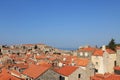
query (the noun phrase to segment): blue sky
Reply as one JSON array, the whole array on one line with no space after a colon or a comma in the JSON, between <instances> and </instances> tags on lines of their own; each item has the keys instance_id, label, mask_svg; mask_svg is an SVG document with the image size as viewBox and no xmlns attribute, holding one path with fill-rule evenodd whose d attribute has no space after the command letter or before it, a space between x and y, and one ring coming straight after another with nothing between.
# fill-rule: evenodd
<instances>
[{"instance_id":1,"label":"blue sky","mask_svg":"<svg viewBox=\"0 0 120 80\"><path fill-rule=\"evenodd\" d=\"M99 45L107 44L110 39L113 38L115 39L117 43L120 43L120 0L0 0L0 44L12 44L33 43L44 43L55 47L64 48L75 48L80 46L81 45Z\"/></svg>"}]
</instances>

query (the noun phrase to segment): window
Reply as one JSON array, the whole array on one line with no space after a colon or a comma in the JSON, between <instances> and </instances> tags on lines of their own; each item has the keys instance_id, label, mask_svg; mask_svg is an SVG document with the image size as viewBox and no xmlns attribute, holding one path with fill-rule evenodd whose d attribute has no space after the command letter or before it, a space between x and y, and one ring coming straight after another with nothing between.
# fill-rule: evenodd
<instances>
[{"instance_id":1,"label":"window","mask_svg":"<svg viewBox=\"0 0 120 80\"><path fill-rule=\"evenodd\" d=\"M96 65L98 65L98 62L96 62Z\"/></svg>"},{"instance_id":2,"label":"window","mask_svg":"<svg viewBox=\"0 0 120 80\"><path fill-rule=\"evenodd\" d=\"M78 74L78 78L82 77L81 76L81 74Z\"/></svg>"},{"instance_id":3,"label":"window","mask_svg":"<svg viewBox=\"0 0 120 80\"><path fill-rule=\"evenodd\" d=\"M27 77L26 80L29 80Z\"/></svg>"},{"instance_id":4,"label":"window","mask_svg":"<svg viewBox=\"0 0 120 80\"><path fill-rule=\"evenodd\" d=\"M93 72L97 73L98 71L98 69L94 69L96 70Z\"/></svg>"},{"instance_id":5,"label":"window","mask_svg":"<svg viewBox=\"0 0 120 80\"><path fill-rule=\"evenodd\" d=\"M86 51L85 53L85 57L88 57L88 53Z\"/></svg>"},{"instance_id":6,"label":"window","mask_svg":"<svg viewBox=\"0 0 120 80\"><path fill-rule=\"evenodd\" d=\"M117 66L117 62L115 60L114 62L114 66Z\"/></svg>"},{"instance_id":7,"label":"window","mask_svg":"<svg viewBox=\"0 0 120 80\"><path fill-rule=\"evenodd\" d=\"M59 80L65 80L65 78L61 76L60 75Z\"/></svg>"},{"instance_id":8,"label":"window","mask_svg":"<svg viewBox=\"0 0 120 80\"><path fill-rule=\"evenodd\" d=\"M83 56L83 52L80 52L80 56Z\"/></svg>"},{"instance_id":9,"label":"window","mask_svg":"<svg viewBox=\"0 0 120 80\"><path fill-rule=\"evenodd\" d=\"M18 68L14 67L14 71L15 70Z\"/></svg>"}]
</instances>

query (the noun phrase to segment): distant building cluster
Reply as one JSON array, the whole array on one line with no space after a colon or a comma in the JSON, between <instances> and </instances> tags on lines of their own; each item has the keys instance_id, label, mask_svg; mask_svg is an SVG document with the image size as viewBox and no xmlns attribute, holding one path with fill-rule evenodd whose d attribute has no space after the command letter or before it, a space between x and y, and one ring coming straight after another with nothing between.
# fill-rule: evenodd
<instances>
[{"instance_id":1,"label":"distant building cluster","mask_svg":"<svg viewBox=\"0 0 120 80\"><path fill-rule=\"evenodd\" d=\"M81 47L78 49L74 51L68 51L60 50L56 48L51 47L44 44L23 44L21 45L11 45L13 46L1 45L0 48L0 80L120 80L120 47L118 46L116 47L116 51L106 48L106 46L103 46L101 49L94 47L87 46Z\"/></svg>"}]
</instances>

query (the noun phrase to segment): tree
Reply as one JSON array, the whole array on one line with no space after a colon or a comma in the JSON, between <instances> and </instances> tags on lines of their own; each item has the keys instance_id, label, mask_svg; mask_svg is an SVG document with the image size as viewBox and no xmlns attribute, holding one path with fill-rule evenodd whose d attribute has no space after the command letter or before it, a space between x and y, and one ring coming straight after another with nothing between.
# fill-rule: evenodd
<instances>
[{"instance_id":1,"label":"tree","mask_svg":"<svg viewBox=\"0 0 120 80\"><path fill-rule=\"evenodd\" d=\"M108 45L108 49L109 48L115 51L116 46L115 42L116 41L112 38Z\"/></svg>"},{"instance_id":2,"label":"tree","mask_svg":"<svg viewBox=\"0 0 120 80\"><path fill-rule=\"evenodd\" d=\"M2 55L2 52L0 52L0 55Z\"/></svg>"}]
</instances>

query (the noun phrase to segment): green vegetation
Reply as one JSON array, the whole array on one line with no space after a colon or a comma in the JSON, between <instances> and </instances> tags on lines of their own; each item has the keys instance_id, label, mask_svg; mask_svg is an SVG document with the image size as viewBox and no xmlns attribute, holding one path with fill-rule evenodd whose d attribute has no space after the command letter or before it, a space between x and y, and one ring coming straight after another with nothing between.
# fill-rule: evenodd
<instances>
[{"instance_id":1,"label":"green vegetation","mask_svg":"<svg viewBox=\"0 0 120 80\"><path fill-rule=\"evenodd\" d=\"M114 39L112 38L107 47L115 51L116 50L115 47L116 49L116 44Z\"/></svg>"},{"instance_id":2,"label":"green vegetation","mask_svg":"<svg viewBox=\"0 0 120 80\"><path fill-rule=\"evenodd\" d=\"M34 48L35 49L37 49L38 48L36 44Z\"/></svg>"}]
</instances>

